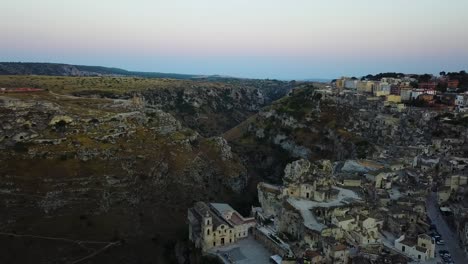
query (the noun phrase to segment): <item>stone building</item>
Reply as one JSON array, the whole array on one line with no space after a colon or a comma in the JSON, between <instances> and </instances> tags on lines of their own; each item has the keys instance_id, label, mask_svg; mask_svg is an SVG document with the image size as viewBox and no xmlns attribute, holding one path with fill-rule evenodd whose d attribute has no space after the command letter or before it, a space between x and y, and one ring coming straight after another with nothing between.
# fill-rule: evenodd
<instances>
[{"instance_id":1,"label":"stone building","mask_svg":"<svg viewBox=\"0 0 468 264\"><path fill-rule=\"evenodd\" d=\"M350 262L349 259L349 248L345 245L338 243L328 242L328 240L325 244L327 245L323 247L325 255L325 256L327 260L331 263L338 264L346 264Z\"/></svg>"},{"instance_id":2,"label":"stone building","mask_svg":"<svg viewBox=\"0 0 468 264\"><path fill-rule=\"evenodd\" d=\"M197 248L200 248L204 251L214 247L221 246L234 243L240 239L247 237L250 231L256 224L254 218L245 218L230 206L227 204L197 202L193 207L188 210L189 236L190 241L194 243Z\"/></svg>"},{"instance_id":3,"label":"stone building","mask_svg":"<svg viewBox=\"0 0 468 264\"><path fill-rule=\"evenodd\" d=\"M405 235L402 236L395 241L395 248L400 251L418 261L426 261L430 259L435 257L435 241L436 240L425 234L420 234L417 239L406 238Z\"/></svg>"}]
</instances>

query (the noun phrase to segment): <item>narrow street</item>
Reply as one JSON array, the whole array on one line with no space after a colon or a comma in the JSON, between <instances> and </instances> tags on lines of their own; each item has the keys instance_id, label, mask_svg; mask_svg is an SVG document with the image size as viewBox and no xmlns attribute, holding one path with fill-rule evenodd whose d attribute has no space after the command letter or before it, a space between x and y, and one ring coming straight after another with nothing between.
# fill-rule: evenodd
<instances>
[{"instance_id":1,"label":"narrow street","mask_svg":"<svg viewBox=\"0 0 468 264\"><path fill-rule=\"evenodd\" d=\"M437 201L436 193L432 192L429 197L426 204L427 210L428 215L442 237L445 242L445 245L436 245L436 252L443 249L448 250L452 256L453 261L456 263L468 263L468 259L465 255L463 251L460 247L458 238L451 230L444 219L439 209Z\"/></svg>"}]
</instances>

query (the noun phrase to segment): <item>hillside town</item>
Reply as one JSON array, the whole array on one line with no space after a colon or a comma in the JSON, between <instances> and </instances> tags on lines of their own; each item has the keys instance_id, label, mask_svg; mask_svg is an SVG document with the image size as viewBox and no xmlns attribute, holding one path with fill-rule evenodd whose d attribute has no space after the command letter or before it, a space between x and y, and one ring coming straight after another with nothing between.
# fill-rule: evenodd
<instances>
[{"instance_id":1,"label":"hillside town","mask_svg":"<svg viewBox=\"0 0 468 264\"><path fill-rule=\"evenodd\" d=\"M466 87L464 83L464 87L461 87L461 83L466 77L466 73L462 71L459 73L449 73L441 72L439 77L428 75L418 76L393 74L399 77L383 77L378 80L373 76L368 79L365 77L358 79L354 77L343 77L332 82L333 87L340 90L356 91L360 93L371 95L378 97L385 97L387 102L394 103L403 103L410 105L444 108L452 109L461 112L468 112L468 95Z\"/></svg>"},{"instance_id":2,"label":"hillside town","mask_svg":"<svg viewBox=\"0 0 468 264\"><path fill-rule=\"evenodd\" d=\"M438 77L431 77L425 83L405 75L400 78L384 77L378 80L343 78L336 80L322 89L315 89L314 94L320 94L320 98L353 108L355 118L347 122L348 133L355 133L373 143L377 150L370 155L357 155L356 159L334 160L322 159L316 160L298 159L290 163L284 168L282 184L258 183L258 206L252 206L251 215L245 218L227 204L198 202L188 211L189 239L207 255L216 256L224 263L431 263L468 263L468 133L467 124L468 94L457 79L452 79L445 74Z\"/></svg>"}]
</instances>

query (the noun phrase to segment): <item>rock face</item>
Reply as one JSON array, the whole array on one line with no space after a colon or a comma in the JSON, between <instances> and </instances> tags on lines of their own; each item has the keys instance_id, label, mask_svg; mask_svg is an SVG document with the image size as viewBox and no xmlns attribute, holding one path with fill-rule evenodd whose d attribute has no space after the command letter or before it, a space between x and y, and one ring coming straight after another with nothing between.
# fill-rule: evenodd
<instances>
[{"instance_id":1,"label":"rock face","mask_svg":"<svg viewBox=\"0 0 468 264\"><path fill-rule=\"evenodd\" d=\"M233 158L233 154L231 150L231 148L228 143L224 138L220 137L215 137L212 139L216 146L219 147L221 156L220 154L222 160L228 160Z\"/></svg>"},{"instance_id":2,"label":"rock face","mask_svg":"<svg viewBox=\"0 0 468 264\"><path fill-rule=\"evenodd\" d=\"M294 182L302 182L304 177L306 177L309 172L311 165L309 161L302 159L293 162L287 165L284 172L284 176L283 180L285 181Z\"/></svg>"},{"instance_id":3,"label":"rock face","mask_svg":"<svg viewBox=\"0 0 468 264\"><path fill-rule=\"evenodd\" d=\"M171 87L171 89L150 89L142 91L140 95L148 105L161 109L172 114L186 126L191 128L204 136L214 136L219 135L230 129L261 109L261 108L287 93L290 88L289 84L280 82L258 81L258 83L247 83L241 86L228 85L215 89L210 84L193 86L189 90L185 87ZM294 122L289 119L284 122ZM258 89L259 86L265 89Z\"/></svg>"},{"instance_id":4,"label":"rock face","mask_svg":"<svg viewBox=\"0 0 468 264\"><path fill-rule=\"evenodd\" d=\"M307 160L301 159L290 163L286 165L283 178L283 182L288 183L301 183L306 182L318 177L326 178L330 176L333 170L333 163L329 160L323 160L315 161L312 163Z\"/></svg>"},{"instance_id":5,"label":"rock face","mask_svg":"<svg viewBox=\"0 0 468 264\"><path fill-rule=\"evenodd\" d=\"M112 256L126 263L134 263L125 259L132 251L131 247L149 242L157 250L163 250L168 239L175 240L183 232L186 209L196 200L229 200L245 189L249 175L238 156L232 152L226 140L221 137L205 138L195 131L186 127L171 114L159 109L141 107L137 110L130 104L115 103L105 99L71 99L57 100L47 92L35 96L34 100L20 95L0 96L0 136L0 225L3 231L49 236L108 241L115 239L125 239L126 243L118 252L113 251ZM43 250L53 249L56 245L39 240L31 245L31 255L44 258ZM82 256L84 252L64 248L62 261L69 262ZM0 236L0 245L7 244ZM148 255L152 250L141 253ZM8 248L3 246L0 253ZM161 257L162 253L154 253Z\"/></svg>"},{"instance_id":6,"label":"rock face","mask_svg":"<svg viewBox=\"0 0 468 264\"><path fill-rule=\"evenodd\" d=\"M71 117L62 115L57 115L59 116L54 116L49 123L49 126L54 126L60 123L65 125L73 122L73 119Z\"/></svg>"},{"instance_id":7,"label":"rock face","mask_svg":"<svg viewBox=\"0 0 468 264\"><path fill-rule=\"evenodd\" d=\"M288 163L298 159L313 160L329 159L334 160L355 157L357 153L357 143L364 141L358 133L349 133L348 121L353 113L345 104L338 105L332 100L318 96L314 88L306 86L295 90L289 95L277 101L272 105L261 110L258 114L225 133L225 136L233 147L233 151L242 156L247 156L246 160L250 169L259 168L258 172L264 177L277 182L281 182L282 170ZM369 144L361 147L363 151L369 151L373 147Z\"/></svg>"}]
</instances>

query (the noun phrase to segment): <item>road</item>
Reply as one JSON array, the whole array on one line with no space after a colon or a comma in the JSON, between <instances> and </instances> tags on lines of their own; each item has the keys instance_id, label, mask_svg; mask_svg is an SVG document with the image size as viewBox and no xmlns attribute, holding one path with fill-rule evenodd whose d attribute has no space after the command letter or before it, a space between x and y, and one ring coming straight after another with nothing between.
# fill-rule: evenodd
<instances>
[{"instance_id":1,"label":"road","mask_svg":"<svg viewBox=\"0 0 468 264\"><path fill-rule=\"evenodd\" d=\"M451 230L444 219L439 209L437 201L436 193L432 192L426 202L427 212L432 222L436 227L442 238L445 242L446 246L441 246L437 245L436 248L437 255L439 250L444 249L448 250L452 256L453 261L458 264L459 263L461 264L468 263L468 259L465 255L462 249L460 248L458 236L455 235Z\"/></svg>"}]
</instances>

